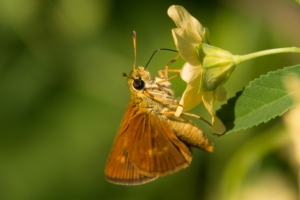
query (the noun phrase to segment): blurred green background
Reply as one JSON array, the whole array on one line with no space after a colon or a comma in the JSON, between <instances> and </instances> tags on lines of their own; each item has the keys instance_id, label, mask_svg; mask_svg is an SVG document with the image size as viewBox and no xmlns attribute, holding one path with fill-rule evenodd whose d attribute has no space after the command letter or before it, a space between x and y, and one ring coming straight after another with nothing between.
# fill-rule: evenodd
<instances>
[{"instance_id":1,"label":"blurred green background","mask_svg":"<svg viewBox=\"0 0 300 200\"><path fill-rule=\"evenodd\" d=\"M171 32L175 25L166 13L169 6L175 4L182 5L205 26L209 28L211 44L230 51L234 54L246 54L265 49L294 46L300 47L300 7L292 0L239 1L235 0L218 1L190 0L143 1L89 0L27 0L0 0L0 198L5 200L60 199L198 199L210 200L229 199L258 199L264 195L274 195L274 199L296 199L297 189L297 167L293 155L292 144L280 118L253 128L221 137L217 137L210 134L206 125L195 120L214 144L216 150L211 155L195 148L193 161L190 167L175 174L160 178L155 181L144 185L132 187L120 186L106 182L104 175L105 163L129 100L129 93L126 83L126 78L122 78L122 72L129 73L133 65L133 48L131 36L132 29L137 31L137 65L145 65L156 48L175 48ZM225 86L228 92L228 97L232 97L252 80L269 71L300 63L299 55L285 54L265 57L244 63L238 66ZM153 59L148 68L155 77L160 69L177 55L171 52L159 52ZM186 85L178 77L173 83L175 92L179 97ZM200 106L191 112L208 117L204 107ZM178 70L185 61L180 60L170 67Z\"/></svg>"}]
</instances>

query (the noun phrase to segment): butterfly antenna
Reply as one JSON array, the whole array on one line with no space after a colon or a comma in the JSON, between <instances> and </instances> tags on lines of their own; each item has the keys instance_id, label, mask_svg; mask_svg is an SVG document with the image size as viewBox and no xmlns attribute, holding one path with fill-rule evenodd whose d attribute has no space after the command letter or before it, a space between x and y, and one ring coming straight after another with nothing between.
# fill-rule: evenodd
<instances>
[{"instance_id":1,"label":"butterfly antenna","mask_svg":"<svg viewBox=\"0 0 300 200\"><path fill-rule=\"evenodd\" d=\"M136 33L134 30L132 33L133 44L134 50L134 64L133 69L135 69L136 65Z\"/></svg>"},{"instance_id":2,"label":"butterfly antenna","mask_svg":"<svg viewBox=\"0 0 300 200\"><path fill-rule=\"evenodd\" d=\"M176 50L165 48L160 48L154 51L154 52L145 66L145 70L152 59L153 57L158 51L163 50L175 52L179 52Z\"/></svg>"}]
</instances>

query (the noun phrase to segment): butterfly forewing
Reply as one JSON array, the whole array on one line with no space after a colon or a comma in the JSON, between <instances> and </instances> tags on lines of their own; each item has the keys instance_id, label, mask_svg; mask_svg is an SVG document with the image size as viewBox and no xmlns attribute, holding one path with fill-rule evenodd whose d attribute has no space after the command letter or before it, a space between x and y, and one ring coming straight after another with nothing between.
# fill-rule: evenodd
<instances>
[{"instance_id":1,"label":"butterfly forewing","mask_svg":"<svg viewBox=\"0 0 300 200\"><path fill-rule=\"evenodd\" d=\"M128 121L137 110L136 109L133 104L129 103L123 121L121 125L113 146L106 164L105 175L107 180L113 183L118 184L129 185L133 185L145 183L153 180L157 178L152 176L150 177L140 174L133 165L128 155L128 151L127 147L128 141Z\"/></svg>"}]
</instances>

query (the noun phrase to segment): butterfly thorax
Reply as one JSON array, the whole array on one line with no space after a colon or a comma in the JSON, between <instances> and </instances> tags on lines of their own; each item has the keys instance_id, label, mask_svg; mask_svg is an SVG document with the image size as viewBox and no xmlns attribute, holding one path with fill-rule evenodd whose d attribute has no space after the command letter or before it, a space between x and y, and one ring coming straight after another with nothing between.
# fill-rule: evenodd
<instances>
[{"instance_id":1,"label":"butterfly thorax","mask_svg":"<svg viewBox=\"0 0 300 200\"><path fill-rule=\"evenodd\" d=\"M150 73L143 67L139 66L134 69L130 74L128 81L128 85L130 88L131 100L141 108L150 109L156 112L161 112L162 109L166 110L170 110L174 111L178 102L179 101L175 98L173 90L170 88L171 84L170 82L158 77L152 78ZM145 84L140 86L141 88L136 89L134 84ZM159 98L159 101L154 100ZM170 104L171 101L174 104ZM149 95L151 96L149 99ZM167 102L169 103L162 103ZM158 84L156 84L159 83L159 87Z\"/></svg>"}]
</instances>

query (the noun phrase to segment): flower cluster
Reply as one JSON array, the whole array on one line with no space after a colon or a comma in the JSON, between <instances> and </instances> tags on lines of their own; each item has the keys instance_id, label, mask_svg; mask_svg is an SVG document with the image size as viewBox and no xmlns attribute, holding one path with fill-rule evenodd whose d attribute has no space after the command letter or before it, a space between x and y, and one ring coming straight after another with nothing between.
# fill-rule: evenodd
<instances>
[{"instance_id":1,"label":"flower cluster","mask_svg":"<svg viewBox=\"0 0 300 200\"><path fill-rule=\"evenodd\" d=\"M214 114L213 105L214 100L222 101L226 100L226 91L222 86L226 81L234 69L235 65L234 56L229 52L213 46L209 45L209 34L208 29L202 26L199 21L189 14L190 13L181 6L173 5L168 10L168 14L179 28L172 29L172 33L178 52L183 59L187 61L182 68L180 76L187 84L186 90L184 92L180 101L181 106L176 111L175 115L179 116L184 111L190 110L202 102L212 117L212 121L211 132L217 134L221 134L226 131L225 127L218 117Z\"/></svg>"}]
</instances>

